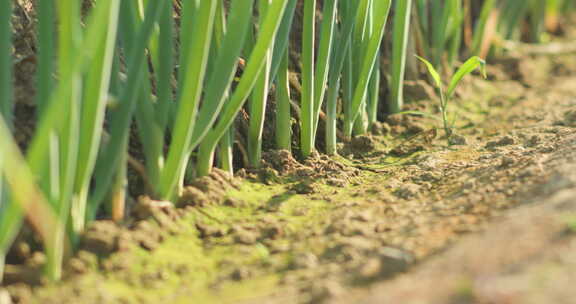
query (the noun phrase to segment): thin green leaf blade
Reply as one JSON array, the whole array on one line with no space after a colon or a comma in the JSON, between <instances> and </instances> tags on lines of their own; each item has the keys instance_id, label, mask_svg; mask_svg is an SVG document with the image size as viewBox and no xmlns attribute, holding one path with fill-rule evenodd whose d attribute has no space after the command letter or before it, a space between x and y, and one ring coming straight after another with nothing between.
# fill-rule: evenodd
<instances>
[{"instance_id":1,"label":"thin green leaf blade","mask_svg":"<svg viewBox=\"0 0 576 304\"><path fill-rule=\"evenodd\" d=\"M403 105L404 100L403 95L403 91L405 72L409 32L410 28L410 14L412 6L412 0L407 0L405 1L397 1L394 19L393 38L392 70L391 87L391 95L392 99L390 103L390 110L392 113L400 111Z\"/></svg>"},{"instance_id":2,"label":"thin green leaf blade","mask_svg":"<svg viewBox=\"0 0 576 304\"><path fill-rule=\"evenodd\" d=\"M204 89L204 98L207 102L203 104L197 116L198 120L194 129L191 147L193 148L197 146L208 132L215 122L227 99L226 95L232 83L237 67L237 63L247 36L251 23L251 12L253 8L254 0L248 0L244 1L236 1L231 4L228 20L228 27L222 42L222 49L215 61L214 73L209 78L208 83L211 84Z\"/></svg>"},{"instance_id":3,"label":"thin green leaf blade","mask_svg":"<svg viewBox=\"0 0 576 304\"><path fill-rule=\"evenodd\" d=\"M187 163L190 152L193 132L195 126L196 116L202 91L202 87L205 78L209 52L216 12L217 2L201 2L196 13L196 18L192 32L193 36L185 68L186 72L186 77L182 84L182 88L177 115L173 131L173 139L171 143L167 160L166 165L163 169L157 190L161 197L168 199L174 195L179 179Z\"/></svg>"},{"instance_id":4,"label":"thin green leaf blade","mask_svg":"<svg viewBox=\"0 0 576 304\"><path fill-rule=\"evenodd\" d=\"M0 151L0 158L2 161L0 168L0 172L5 178L11 189L11 197L18 207L12 210L12 213L17 216L22 212L26 215L29 224L33 229L41 238L43 242L48 256L59 250L53 246L59 243L55 231L62 224L54 209L43 194L35 181L36 179L31 167L27 164L12 135L4 119L0 116ZM61 243L65 243L68 241L64 238ZM2 242L0 239L0 245L6 246ZM0 247L0 251L5 248Z\"/></svg>"},{"instance_id":5,"label":"thin green leaf blade","mask_svg":"<svg viewBox=\"0 0 576 304\"><path fill-rule=\"evenodd\" d=\"M486 78L486 67L485 69L486 64L484 60L477 56L474 56L470 58L461 66L459 68L453 76L448 87L447 94L448 98L452 97L455 90L457 86L463 78L465 76L471 73L479 67L484 78Z\"/></svg>"},{"instance_id":6,"label":"thin green leaf blade","mask_svg":"<svg viewBox=\"0 0 576 304\"><path fill-rule=\"evenodd\" d=\"M316 0L305 0L304 5L302 43L302 71L301 73L302 79L301 111L301 136L300 143L302 154L305 158L311 154L313 147L313 135L314 95L314 81L315 77L314 72L314 68L315 62L314 53L316 41L315 40L315 24Z\"/></svg>"},{"instance_id":7,"label":"thin green leaf blade","mask_svg":"<svg viewBox=\"0 0 576 304\"><path fill-rule=\"evenodd\" d=\"M425 64L430 75L433 79L437 87L441 89L442 91L442 87L443 87L441 78L439 74L432 64L432 63L425 59L419 56L415 55L419 60Z\"/></svg>"}]
</instances>

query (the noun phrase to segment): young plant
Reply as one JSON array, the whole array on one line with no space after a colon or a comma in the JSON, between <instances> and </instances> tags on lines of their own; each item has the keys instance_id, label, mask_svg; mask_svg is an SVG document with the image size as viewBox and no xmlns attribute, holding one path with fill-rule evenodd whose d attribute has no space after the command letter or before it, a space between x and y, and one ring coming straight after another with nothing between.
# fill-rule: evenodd
<instances>
[{"instance_id":1,"label":"young plant","mask_svg":"<svg viewBox=\"0 0 576 304\"><path fill-rule=\"evenodd\" d=\"M268 52L265 66L256 85L248 106L250 116L247 146L248 158L251 166L255 168L260 166L262 155L262 136L264 129L264 122L266 115L267 102L270 86L277 76L279 81L288 75L281 75L283 70L287 73L287 66L283 69L282 62L285 61L284 57L288 56L288 47L293 18L297 1L295 0L290 0L287 4L281 24L272 47ZM290 120L290 106L286 90L289 87L282 87L282 85L277 85L277 94L280 94L275 102L279 105L276 115L279 121L283 125L276 129L281 131L278 135L284 136L287 141L285 139L283 144L285 149L290 149L290 132L289 128ZM259 13L259 22L262 23L268 7L270 5L269 0L260 0ZM255 38L251 36L250 44L245 51L247 55L252 51L252 47L255 43ZM286 128L284 123L287 118L288 124L288 128ZM285 107L287 101L288 106L287 111Z\"/></svg>"},{"instance_id":2,"label":"young plant","mask_svg":"<svg viewBox=\"0 0 576 304\"><path fill-rule=\"evenodd\" d=\"M355 18L360 7L360 3L340 1L341 8L339 9L342 21L339 31L336 31L336 38L337 44L332 55L331 64L331 71L329 75L328 84L326 114L327 118L326 125L325 143L326 147L326 153L330 155L336 154L337 131L337 117L338 99L341 83L344 82L344 86L351 87L346 81L351 79L342 80L342 75L349 57L349 53L355 21ZM352 92L349 88L346 92Z\"/></svg>"},{"instance_id":3,"label":"young plant","mask_svg":"<svg viewBox=\"0 0 576 304\"><path fill-rule=\"evenodd\" d=\"M456 88L463 78L465 76L471 73L479 67L483 77L486 78L485 61L479 57L475 56L470 58L454 73L446 90L444 89L444 85L439 74L432 64L427 60L418 56L416 57L425 64L429 73L438 89L440 96L440 107L444 129L448 145L451 145L451 139L453 134L452 127L449 123L448 118L448 105L451 99L453 98Z\"/></svg>"},{"instance_id":4,"label":"young plant","mask_svg":"<svg viewBox=\"0 0 576 304\"><path fill-rule=\"evenodd\" d=\"M75 182L90 178L90 158L98 151L100 123L104 110L103 105L106 101L111 60L116 38L116 26L120 0L104 0L91 10L85 20L86 26L82 29L79 2L67 0L59 2L55 9L59 19L55 44L58 48L57 67L58 81L47 94L35 133L28 147L25 160L11 135L5 119L0 119L0 158L2 175L10 189L6 209L2 210L4 218L0 219L0 255L4 252L21 223L22 216L26 216L28 223L44 241L46 256L46 276L55 281L61 277L61 267L68 249L77 236L76 223L84 223L83 201L78 199L80 190L74 186L83 184L89 189L89 183ZM0 71L10 71L5 62L0 64ZM47 84L38 84L47 88ZM39 43L46 43L46 38Z\"/></svg>"},{"instance_id":5,"label":"young plant","mask_svg":"<svg viewBox=\"0 0 576 304\"><path fill-rule=\"evenodd\" d=\"M264 126L264 122L266 114L266 109L268 101L268 94L270 86L270 75L274 46L273 44L266 54L265 65L259 76L251 97L249 103L249 111L250 115L248 137L248 156L250 165L255 168L259 168L262 156L262 137ZM259 27L261 27L268 7L270 5L269 0L259 0L259 13L261 17L259 20Z\"/></svg>"},{"instance_id":6,"label":"young plant","mask_svg":"<svg viewBox=\"0 0 576 304\"><path fill-rule=\"evenodd\" d=\"M330 59L333 49L335 43L334 36L337 17L338 0L329 0L323 2L323 20L321 26L319 43L316 56L314 82L314 90L313 123L312 138L313 144L316 142L317 132L321 108L326 94L328 77L330 72Z\"/></svg>"},{"instance_id":7,"label":"young plant","mask_svg":"<svg viewBox=\"0 0 576 304\"><path fill-rule=\"evenodd\" d=\"M130 40L135 43L127 51L127 69L126 80L119 96L120 103L117 108L112 111L110 121L110 139L106 146L98 156L97 164L100 164L94 168L94 187L89 199L86 214L88 220L94 219L100 205L108 194L123 159L126 159L127 147L131 123L138 104L138 99L141 87L141 78L145 71L144 66L140 64L145 57L145 49L152 34L155 24L159 17L162 6L166 2L158 1L150 1L147 5L142 23L133 35L133 39ZM122 7L123 15L129 8L130 2L122 1ZM128 18L120 18L121 20L128 21Z\"/></svg>"},{"instance_id":8,"label":"young plant","mask_svg":"<svg viewBox=\"0 0 576 304\"><path fill-rule=\"evenodd\" d=\"M173 129L172 138L165 167L162 171L157 191L163 199L172 199L181 186L179 184L180 179L186 167L191 150L196 120L202 94L204 81L207 75L206 69L210 52L210 47L215 20L217 1L201 1L194 11L193 26L190 39L185 47L188 51L183 62L184 72L178 109Z\"/></svg>"},{"instance_id":9,"label":"young plant","mask_svg":"<svg viewBox=\"0 0 576 304\"><path fill-rule=\"evenodd\" d=\"M397 1L396 3L393 28L393 45L392 66L391 89L390 113L396 113L402 110L403 103L403 88L406 62L407 50L410 25L410 15L412 4L412 0L408 0L404 1Z\"/></svg>"},{"instance_id":10,"label":"young plant","mask_svg":"<svg viewBox=\"0 0 576 304\"><path fill-rule=\"evenodd\" d=\"M377 61L381 43L383 38L390 9L391 1L387 0L380 0L372 2L373 7L371 11L374 23L372 27L372 32L361 45L352 45L353 52L355 57L361 58L359 64L356 68L357 74L357 78L355 78L352 99L347 101L349 105L345 105L344 136L351 139L354 124L357 119L362 119L362 114L366 114L366 101L369 85L374 68ZM361 22L355 25L360 27ZM360 13L363 11L361 7Z\"/></svg>"},{"instance_id":11,"label":"young plant","mask_svg":"<svg viewBox=\"0 0 576 304\"><path fill-rule=\"evenodd\" d=\"M218 122L214 126L214 128L206 127L207 132L200 144L197 163L197 175L202 176L206 175L210 172L213 162L213 155L216 147L220 140L228 131L234 120L249 96L256 84L257 80L265 65L268 52L272 47L282 20L285 10L287 6L288 0L278 0L272 2L268 8L265 16L255 44L247 62L246 67L237 87L231 95L229 100L223 107L220 113Z\"/></svg>"}]
</instances>

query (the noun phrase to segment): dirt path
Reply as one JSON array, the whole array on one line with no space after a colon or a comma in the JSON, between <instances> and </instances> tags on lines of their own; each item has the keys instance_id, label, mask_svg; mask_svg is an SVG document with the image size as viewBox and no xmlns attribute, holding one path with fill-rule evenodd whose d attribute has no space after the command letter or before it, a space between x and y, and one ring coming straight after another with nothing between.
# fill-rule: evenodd
<instances>
[{"instance_id":1,"label":"dirt path","mask_svg":"<svg viewBox=\"0 0 576 304\"><path fill-rule=\"evenodd\" d=\"M141 199L133 209L136 220L121 227L109 222L98 222L86 234L81 252L68 263L68 278L63 284L45 284L32 288L21 283L40 284L34 273L42 262L42 255L17 251L12 258L26 260L24 265L8 265L6 282L13 283L0 291L0 303L5 304L9 293L14 303L459 303L561 303L575 294L567 285L574 279L576 235L576 162L576 69L572 56L501 61L493 69L490 82L474 78L459 93L463 101L453 107L459 114L459 132L466 142L447 149L441 136L433 136L431 121L413 117L393 117L377 131L386 134L375 138L361 137L341 151L348 158L318 156L301 164L282 152L269 154L267 168L258 172L244 173L247 179L231 181L219 174L197 181L188 189L181 202L188 207L175 209L168 204Z\"/></svg>"},{"instance_id":2,"label":"dirt path","mask_svg":"<svg viewBox=\"0 0 576 304\"><path fill-rule=\"evenodd\" d=\"M524 187L513 197L526 206L507 212L490 225L481 233L464 238L447 251L434 257L416 269L387 282L374 285L368 290L355 291L330 303L555 303L573 303L575 292L573 288L576 270L576 163L576 134L571 134L558 141L558 149L540 159L534 170L541 170L543 179L541 183L528 188Z\"/></svg>"},{"instance_id":3,"label":"dirt path","mask_svg":"<svg viewBox=\"0 0 576 304\"><path fill-rule=\"evenodd\" d=\"M534 303L573 303L575 293L573 285L576 280L576 165L574 161L576 137L571 136L561 143L566 147L551 154L551 158L544 162L543 166L550 166L550 172L554 172L545 182L531 190L532 195L526 201L529 205L507 213L494 224L490 225L480 234L467 237L446 252L433 258L416 269L389 282L381 283L371 287L368 292L364 290L341 297L330 303Z\"/></svg>"}]
</instances>

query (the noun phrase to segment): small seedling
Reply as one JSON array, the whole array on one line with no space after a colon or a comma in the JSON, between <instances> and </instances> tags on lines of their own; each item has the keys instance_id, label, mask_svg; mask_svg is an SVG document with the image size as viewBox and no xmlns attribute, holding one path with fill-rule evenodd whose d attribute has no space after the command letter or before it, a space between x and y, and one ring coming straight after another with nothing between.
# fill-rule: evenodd
<instances>
[{"instance_id":1,"label":"small seedling","mask_svg":"<svg viewBox=\"0 0 576 304\"><path fill-rule=\"evenodd\" d=\"M448 104L453 97L456 88L463 78L465 76L469 74L478 68L479 68L483 77L486 78L486 64L484 60L476 56L469 58L465 63L461 65L451 79L447 90L444 89L444 86L439 74L432 64L427 60L421 57L417 56L416 57L425 64L431 77L432 77L440 93L440 108L442 116L443 125L445 132L448 145L450 145L453 132L448 120L448 112L447 108Z\"/></svg>"}]
</instances>

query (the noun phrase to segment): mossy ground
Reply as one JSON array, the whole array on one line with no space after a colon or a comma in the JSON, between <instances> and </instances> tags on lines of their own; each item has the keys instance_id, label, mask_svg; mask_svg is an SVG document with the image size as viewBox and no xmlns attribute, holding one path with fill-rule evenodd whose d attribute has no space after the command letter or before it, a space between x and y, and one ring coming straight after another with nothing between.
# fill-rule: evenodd
<instances>
[{"instance_id":1,"label":"mossy ground","mask_svg":"<svg viewBox=\"0 0 576 304\"><path fill-rule=\"evenodd\" d=\"M178 234L166 238L160 247L151 251L136 246L127 253L114 255L105 261L120 269L108 272L99 271L95 269L62 284L44 286L36 295L43 302L49 299L59 299L63 291L70 288L90 293L84 296L100 301L120 301L128 303L143 301L150 303L165 301L172 303L189 303L193 297L195 303L236 303L240 300L267 295L277 288L283 272L262 273L252 278L241 278L243 269L264 269L273 263L276 269L289 269L293 257L289 251L271 256L270 249L262 242L256 241L252 244L243 244L234 239L235 235L231 233L219 238L213 238L208 242L202 239L195 223L199 222L224 231L230 231L242 226L255 227L273 216L273 221L287 223L282 232L287 239L281 239L276 243L288 245L290 236L299 235L303 230L319 228L336 205L317 197L328 196L338 200L343 197L349 197L348 189L338 189L325 185L314 186L315 198L295 193L289 189L296 183L267 185L256 182L244 181L239 189L229 191L228 195L242 200L241 206L211 206L203 208L201 212L192 211L178 221ZM272 215L265 210L274 210Z\"/></svg>"}]
</instances>

